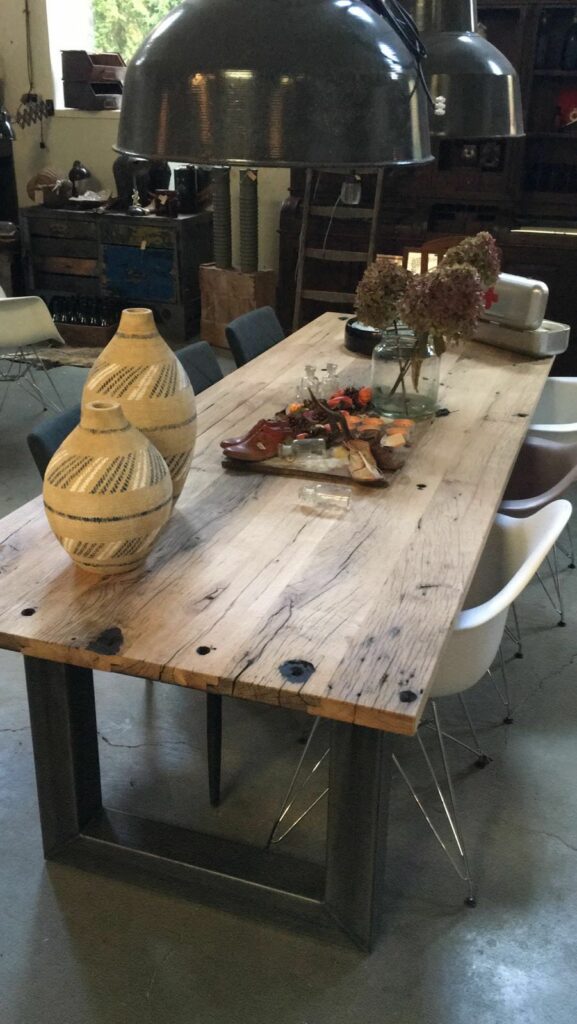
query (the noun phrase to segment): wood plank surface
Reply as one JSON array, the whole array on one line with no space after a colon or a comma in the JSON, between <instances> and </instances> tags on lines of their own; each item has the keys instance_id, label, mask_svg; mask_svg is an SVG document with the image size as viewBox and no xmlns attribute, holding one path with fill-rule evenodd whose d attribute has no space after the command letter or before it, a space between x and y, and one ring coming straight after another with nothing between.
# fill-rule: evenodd
<instances>
[{"instance_id":1,"label":"wood plank surface","mask_svg":"<svg viewBox=\"0 0 577 1024\"><path fill-rule=\"evenodd\" d=\"M326 313L259 358L199 396L199 438L188 485L143 572L102 580L75 568L50 533L39 498L0 522L0 646L33 656L145 677L307 711L313 714L406 734L415 732L441 651L460 609L508 477L551 365L472 342L443 356L441 403L451 415L433 420L389 489L354 489L350 511L342 518L303 509L298 500L299 479L223 472L219 440L242 433L262 415L272 414L289 400L306 363L331 361L357 382L370 379L370 362L344 349L344 316ZM287 679L280 668L287 662L297 662L297 673Z\"/></svg>"}]
</instances>

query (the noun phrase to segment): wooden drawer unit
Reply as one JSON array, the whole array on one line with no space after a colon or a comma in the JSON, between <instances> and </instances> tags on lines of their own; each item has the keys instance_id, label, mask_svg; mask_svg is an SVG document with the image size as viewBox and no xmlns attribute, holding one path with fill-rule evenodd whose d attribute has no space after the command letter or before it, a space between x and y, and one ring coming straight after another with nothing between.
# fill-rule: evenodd
<instances>
[{"instance_id":1,"label":"wooden drawer unit","mask_svg":"<svg viewBox=\"0 0 577 1024\"><path fill-rule=\"evenodd\" d=\"M143 219L129 217L127 223L123 223L108 217L101 226L100 237L102 242L122 246L133 246L149 248L156 248L172 250L174 245L175 232L166 226L166 218L162 218L162 227L155 223L151 223L151 219L158 221L159 218L149 218Z\"/></svg>"},{"instance_id":2,"label":"wooden drawer unit","mask_svg":"<svg viewBox=\"0 0 577 1024\"><path fill-rule=\"evenodd\" d=\"M21 210L22 233L27 276L27 292L40 294L48 301L55 296L77 296L91 298L119 306L142 305L152 308L165 338L173 342L183 342L197 333L200 320L199 264L212 261L212 215L208 212L180 216L174 219L151 216L135 218L123 213L97 213L31 207Z\"/></svg>"}]
</instances>

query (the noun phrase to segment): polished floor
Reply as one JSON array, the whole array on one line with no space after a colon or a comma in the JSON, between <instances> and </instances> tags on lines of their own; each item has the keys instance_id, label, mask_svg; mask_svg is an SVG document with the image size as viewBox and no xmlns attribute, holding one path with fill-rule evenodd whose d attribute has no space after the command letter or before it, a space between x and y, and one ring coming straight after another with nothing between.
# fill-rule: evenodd
<instances>
[{"instance_id":1,"label":"polished floor","mask_svg":"<svg viewBox=\"0 0 577 1024\"><path fill-rule=\"evenodd\" d=\"M0 1024L463 1024L575 1024L577 1010L577 571L563 570L568 628L559 629L538 584L531 585L522 602L526 639L526 658L513 661L513 647L506 648L516 711L514 726L501 725L502 710L488 682L474 689L470 703L492 763L480 772L465 751L452 747L450 754L480 900L474 911L463 906L463 886L449 868L399 779L393 781L386 931L372 955L362 954L345 941L196 900L181 888L153 884L142 877L114 877L42 861L29 726L21 660L17 654L0 652ZM225 706L224 799L219 810L211 810L206 797L203 696L179 689L120 677L97 676L97 697L104 787L107 804L263 844L309 724L299 715L230 700ZM25 443L26 433L42 413L31 400L11 392L0 420L0 510L4 515L38 493L39 482ZM321 805L286 841L286 850L320 859L325 814ZM63 368L53 372L68 405L77 400L85 372ZM402 741L398 752L431 796L413 741ZM457 705L443 704L444 720L457 732L463 729Z\"/></svg>"}]
</instances>

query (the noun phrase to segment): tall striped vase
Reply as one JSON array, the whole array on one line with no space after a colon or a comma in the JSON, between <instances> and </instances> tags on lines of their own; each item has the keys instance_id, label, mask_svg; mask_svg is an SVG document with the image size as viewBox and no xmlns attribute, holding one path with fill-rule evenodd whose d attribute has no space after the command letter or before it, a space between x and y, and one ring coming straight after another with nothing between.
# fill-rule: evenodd
<instances>
[{"instance_id":1,"label":"tall striped vase","mask_svg":"<svg viewBox=\"0 0 577 1024\"><path fill-rule=\"evenodd\" d=\"M117 332L95 362L88 376L83 393L83 402L90 402L100 398L118 402L129 422L143 432L165 459L172 479L174 502L181 493L192 461L196 436L196 407L194 393L187 374L157 330L152 312L147 309L136 308L123 310Z\"/></svg>"},{"instance_id":2,"label":"tall striped vase","mask_svg":"<svg viewBox=\"0 0 577 1024\"><path fill-rule=\"evenodd\" d=\"M43 494L47 518L56 537L73 560L84 569L106 575L127 572L139 566L149 553L159 532L170 516L172 508L172 485L167 466L162 457L142 433L130 425L118 404L98 401L83 405L80 423L63 442L49 463L44 477Z\"/></svg>"}]
</instances>

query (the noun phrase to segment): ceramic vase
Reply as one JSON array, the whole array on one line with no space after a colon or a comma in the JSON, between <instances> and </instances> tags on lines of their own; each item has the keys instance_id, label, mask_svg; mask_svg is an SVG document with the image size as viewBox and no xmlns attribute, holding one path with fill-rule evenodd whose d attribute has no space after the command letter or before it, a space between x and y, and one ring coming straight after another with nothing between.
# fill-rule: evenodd
<instances>
[{"instance_id":1,"label":"ceramic vase","mask_svg":"<svg viewBox=\"0 0 577 1024\"><path fill-rule=\"evenodd\" d=\"M118 402L129 422L143 432L165 459L172 479L174 501L181 494L192 460L196 435L196 409L194 393L189 378L173 352L159 334L151 310L135 308L123 310L117 332L95 362L88 376L83 393L83 402L90 402L100 399Z\"/></svg>"},{"instance_id":2,"label":"ceramic vase","mask_svg":"<svg viewBox=\"0 0 577 1024\"><path fill-rule=\"evenodd\" d=\"M164 459L144 435L130 424L117 403L97 401L83 405L80 423L65 440L49 462L44 479L43 492L46 515L55 536L75 563L89 571L106 575L131 571L142 563L150 551L162 527L170 517L172 506L172 482Z\"/></svg>"}]
</instances>

